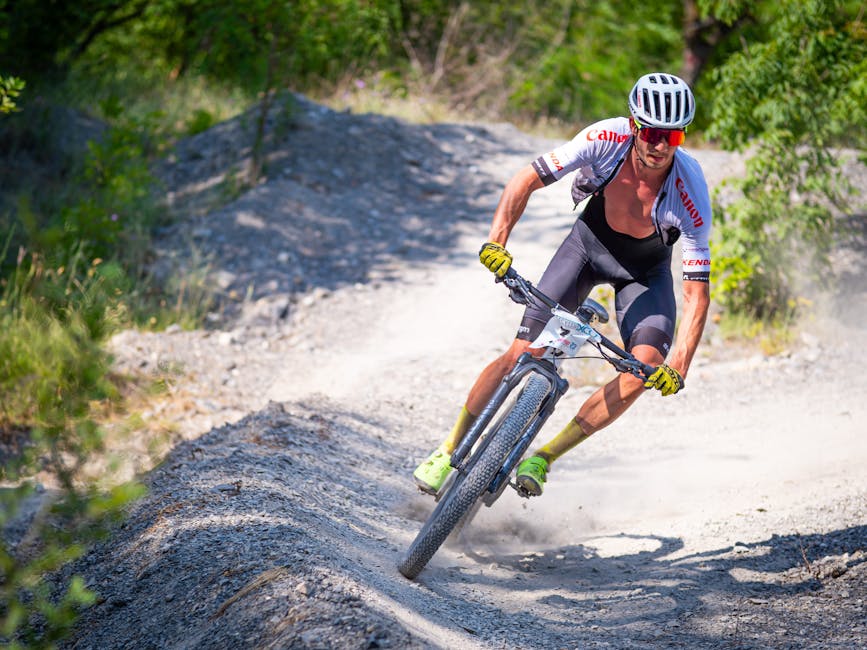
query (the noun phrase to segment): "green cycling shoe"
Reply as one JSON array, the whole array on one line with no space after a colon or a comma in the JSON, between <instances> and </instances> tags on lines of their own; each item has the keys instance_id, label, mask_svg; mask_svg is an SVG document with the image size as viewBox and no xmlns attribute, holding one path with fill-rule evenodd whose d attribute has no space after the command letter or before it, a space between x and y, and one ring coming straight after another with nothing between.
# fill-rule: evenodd
<instances>
[{"instance_id":1,"label":"green cycling shoe","mask_svg":"<svg viewBox=\"0 0 867 650\"><path fill-rule=\"evenodd\" d=\"M413 474L416 484L422 491L432 495L436 495L453 469L450 465L450 459L451 455L438 448L423 462L417 467Z\"/></svg>"},{"instance_id":2,"label":"green cycling shoe","mask_svg":"<svg viewBox=\"0 0 867 650\"><path fill-rule=\"evenodd\" d=\"M516 482L520 489L524 491L528 496L539 496L542 494L548 469L548 462L543 458L539 456L533 456L521 462L517 470Z\"/></svg>"}]
</instances>

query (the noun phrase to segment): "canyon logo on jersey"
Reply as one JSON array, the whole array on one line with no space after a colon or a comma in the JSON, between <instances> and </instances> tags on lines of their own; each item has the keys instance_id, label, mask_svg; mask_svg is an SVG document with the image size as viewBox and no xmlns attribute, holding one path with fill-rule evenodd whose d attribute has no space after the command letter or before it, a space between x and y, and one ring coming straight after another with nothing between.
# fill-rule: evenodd
<instances>
[{"instance_id":1,"label":"canyon logo on jersey","mask_svg":"<svg viewBox=\"0 0 867 650\"><path fill-rule=\"evenodd\" d=\"M683 252L683 277L687 280L709 281L710 269L709 239L712 219L711 206L705 178L696 160L680 147L675 153L672 169L659 192L651 214L654 227L668 247L679 241ZM538 158L532 163L543 184L548 185L574 172L571 191L573 201L576 206L592 194L603 191L605 186L617 173L633 145L629 120L623 116L600 121L586 127L571 140Z\"/></svg>"},{"instance_id":2,"label":"canyon logo on jersey","mask_svg":"<svg viewBox=\"0 0 867 650\"><path fill-rule=\"evenodd\" d=\"M681 201L686 209L692 220L694 227L697 228L701 227L704 223L703 219L686 189L683 179L679 177L676 178L675 185L679 194Z\"/></svg>"},{"instance_id":3,"label":"canyon logo on jersey","mask_svg":"<svg viewBox=\"0 0 867 650\"><path fill-rule=\"evenodd\" d=\"M624 143L631 137L631 133L620 133L611 130L597 129L592 128L587 130L587 141L599 140L620 143Z\"/></svg>"}]
</instances>

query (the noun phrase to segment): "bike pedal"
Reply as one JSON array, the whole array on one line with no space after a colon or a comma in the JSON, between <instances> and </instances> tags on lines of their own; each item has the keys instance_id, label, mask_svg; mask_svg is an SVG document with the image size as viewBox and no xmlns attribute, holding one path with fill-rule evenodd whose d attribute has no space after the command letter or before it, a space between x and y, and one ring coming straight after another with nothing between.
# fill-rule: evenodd
<instances>
[{"instance_id":1,"label":"bike pedal","mask_svg":"<svg viewBox=\"0 0 867 650\"><path fill-rule=\"evenodd\" d=\"M517 493L521 497L527 499L531 498L533 496L522 487L515 482L510 482L509 484Z\"/></svg>"}]
</instances>

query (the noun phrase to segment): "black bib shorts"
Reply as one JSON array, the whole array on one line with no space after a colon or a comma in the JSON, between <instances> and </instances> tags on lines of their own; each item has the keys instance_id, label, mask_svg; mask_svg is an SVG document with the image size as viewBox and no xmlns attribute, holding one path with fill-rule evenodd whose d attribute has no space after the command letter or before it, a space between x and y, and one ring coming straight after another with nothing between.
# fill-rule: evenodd
<instances>
[{"instance_id":1,"label":"black bib shorts","mask_svg":"<svg viewBox=\"0 0 867 650\"><path fill-rule=\"evenodd\" d=\"M671 265L671 248L665 245L658 234L639 239L612 230L605 219L604 195L598 194L593 196L550 262L538 283L539 289L573 312L597 285L610 284L614 289L617 322L626 351L637 345L651 345L666 358L673 340L676 312ZM540 334L550 317L548 309L531 306L526 309L516 338L532 341Z\"/></svg>"}]
</instances>

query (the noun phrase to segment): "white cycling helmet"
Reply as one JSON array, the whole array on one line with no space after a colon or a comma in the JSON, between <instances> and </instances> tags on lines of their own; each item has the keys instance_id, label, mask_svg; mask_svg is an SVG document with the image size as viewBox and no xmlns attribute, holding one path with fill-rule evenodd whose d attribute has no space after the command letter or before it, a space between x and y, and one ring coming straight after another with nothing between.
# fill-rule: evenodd
<instances>
[{"instance_id":1,"label":"white cycling helmet","mask_svg":"<svg viewBox=\"0 0 867 650\"><path fill-rule=\"evenodd\" d=\"M632 115L641 125L652 127L671 129L684 129L692 122L695 112L695 100L689 86L677 76L665 73L652 73L643 76L636 82L629 95L628 105Z\"/></svg>"}]
</instances>

